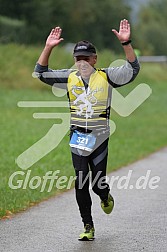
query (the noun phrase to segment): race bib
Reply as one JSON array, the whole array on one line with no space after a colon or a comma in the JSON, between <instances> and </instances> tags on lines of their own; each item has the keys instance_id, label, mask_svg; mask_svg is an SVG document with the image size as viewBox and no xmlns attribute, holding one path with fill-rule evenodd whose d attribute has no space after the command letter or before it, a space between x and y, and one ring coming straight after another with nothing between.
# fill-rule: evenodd
<instances>
[{"instance_id":1,"label":"race bib","mask_svg":"<svg viewBox=\"0 0 167 252\"><path fill-rule=\"evenodd\" d=\"M96 141L96 137L93 134L83 133L76 130L75 130L72 135L69 146L84 150L91 152L92 151L94 146L95 146Z\"/></svg>"}]
</instances>

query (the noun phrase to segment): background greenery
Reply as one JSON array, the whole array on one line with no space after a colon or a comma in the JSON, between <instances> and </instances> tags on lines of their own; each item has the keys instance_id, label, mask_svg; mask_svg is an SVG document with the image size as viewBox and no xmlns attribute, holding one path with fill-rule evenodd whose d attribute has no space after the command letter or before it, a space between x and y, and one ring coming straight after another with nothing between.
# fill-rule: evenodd
<instances>
[{"instance_id":1,"label":"background greenery","mask_svg":"<svg viewBox=\"0 0 167 252\"><path fill-rule=\"evenodd\" d=\"M47 198L61 192L55 188L49 193L47 192L48 184L44 192L40 192L41 187L35 190L29 189L24 189L12 190L8 185L8 181L10 176L13 172L22 170L15 164L16 157L46 134L51 127L56 122L52 119L46 120L36 120L31 116L35 112L61 112L55 108L21 108L17 107L17 101L54 101L60 99L55 97L52 93L50 87L42 83L37 79L32 78L32 74L34 66L42 49L42 46L34 46L10 44L0 45L0 60L1 64L0 73L1 78L0 85L0 110L1 114L0 133L0 150L1 154L0 171L0 217L5 218L10 218L11 214L27 208ZM109 146L108 172L119 168L144 157L162 147L167 145L167 110L166 101L167 85L166 64L153 64L142 63L140 73L135 81L131 84L118 90L125 96L137 85L141 83L145 83L149 84L153 91L151 97L145 102L133 113L128 117L122 118L112 110L111 116L112 120L117 124L116 132L111 136ZM61 170L59 176L64 175L74 175L68 143L69 138L68 133L59 146L30 168L32 170L30 178L34 176L44 176L47 171ZM50 60L50 66L54 68L64 68L73 66L73 60L70 53L63 48L56 47ZM116 55L111 51L105 50L98 53L98 67L107 67L115 58L125 58L120 55ZM25 176L18 176L17 179L25 179ZM68 111L65 108L64 112Z\"/></svg>"},{"instance_id":2,"label":"background greenery","mask_svg":"<svg viewBox=\"0 0 167 252\"><path fill-rule=\"evenodd\" d=\"M137 1L129 0L90 0L55 0L28 0L12 0L0 0L0 42L3 43L15 42L27 44L40 44L44 42L51 29L52 28L58 25L62 27L63 31L64 43L75 43L79 40L85 39L89 40L97 46L98 50L109 48L111 48L117 53L121 51L119 44L117 43L117 39L110 29L114 28L119 29L119 23L122 18L130 19L133 32L133 44L135 47L140 49L142 55L148 55L152 54L157 55L161 55L166 54L167 48L167 35L166 31L167 21L167 0L135 0Z\"/></svg>"}]
</instances>

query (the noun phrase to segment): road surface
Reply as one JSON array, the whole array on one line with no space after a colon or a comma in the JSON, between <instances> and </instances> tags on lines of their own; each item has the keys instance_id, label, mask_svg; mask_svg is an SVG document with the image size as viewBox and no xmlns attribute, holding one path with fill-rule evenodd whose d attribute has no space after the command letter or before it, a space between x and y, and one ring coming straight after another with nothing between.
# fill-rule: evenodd
<instances>
[{"instance_id":1,"label":"road surface","mask_svg":"<svg viewBox=\"0 0 167 252\"><path fill-rule=\"evenodd\" d=\"M109 181L115 201L115 208L111 215L107 215L101 211L99 198L91 191L93 202L93 214L95 225L95 240L84 242L78 241L78 235L83 229L78 209L75 200L74 189L69 191L29 209L28 211L18 214L13 218L9 220L4 220L0 222L0 252L75 252L79 251L84 252L92 251L101 252L147 252L167 252L167 147L158 152L119 170L111 173ZM127 190L123 187L127 186L127 177L131 175ZM115 183L111 184L112 178L115 178ZM147 187L145 189L139 188L143 186Z\"/></svg>"}]
</instances>

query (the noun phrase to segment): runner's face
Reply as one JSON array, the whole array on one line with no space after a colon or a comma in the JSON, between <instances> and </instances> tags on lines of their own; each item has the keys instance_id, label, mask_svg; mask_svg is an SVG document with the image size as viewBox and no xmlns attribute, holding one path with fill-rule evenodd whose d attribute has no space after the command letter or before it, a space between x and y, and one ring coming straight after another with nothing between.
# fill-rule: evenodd
<instances>
[{"instance_id":1,"label":"runner's face","mask_svg":"<svg viewBox=\"0 0 167 252\"><path fill-rule=\"evenodd\" d=\"M94 66L97 60L97 56L95 55L91 55L93 56L78 56L74 57L75 61L75 63L80 73L83 78L89 78L94 69Z\"/></svg>"}]
</instances>

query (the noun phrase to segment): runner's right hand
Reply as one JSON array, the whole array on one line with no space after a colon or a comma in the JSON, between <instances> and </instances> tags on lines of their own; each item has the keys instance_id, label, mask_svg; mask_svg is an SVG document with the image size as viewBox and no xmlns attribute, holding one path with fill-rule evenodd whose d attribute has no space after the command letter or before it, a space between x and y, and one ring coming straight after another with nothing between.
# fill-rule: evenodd
<instances>
[{"instance_id":1,"label":"runner's right hand","mask_svg":"<svg viewBox=\"0 0 167 252\"><path fill-rule=\"evenodd\" d=\"M65 39L61 38L62 29L59 27L54 27L56 28L52 29L46 41L46 46L53 48L53 47L57 46L60 42L64 40Z\"/></svg>"}]
</instances>

